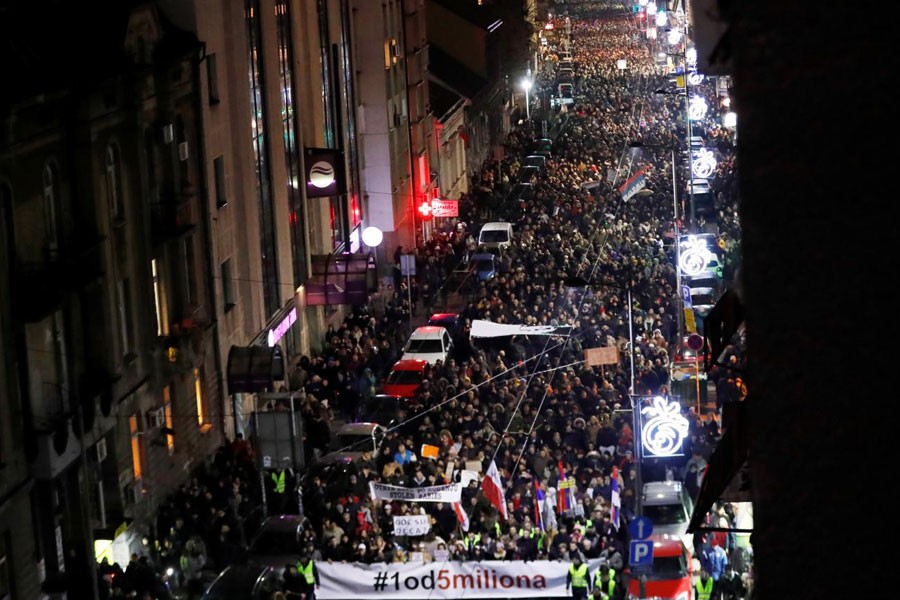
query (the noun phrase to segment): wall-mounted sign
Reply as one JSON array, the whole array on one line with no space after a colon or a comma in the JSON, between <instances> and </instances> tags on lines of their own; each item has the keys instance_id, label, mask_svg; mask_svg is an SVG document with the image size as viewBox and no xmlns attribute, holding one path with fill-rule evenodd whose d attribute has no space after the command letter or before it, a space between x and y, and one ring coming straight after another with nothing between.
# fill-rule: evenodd
<instances>
[{"instance_id":1,"label":"wall-mounted sign","mask_svg":"<svg viewBox=\"0 0 900 600\"><path fill-rule=\"evenodd\" d=\"M431 203L433 217L459 217L459 200L437 199L433 199Z\"/></svg>"},{"instance_id":2,"label":"wall-mounted sign","mask_svg":"<svg viewBox=\"0 0 900 600\"><path fill-rule=\"evenodd\" d=\"M689 432L689 422L681 413L681 405L676 401L670 401L660 395L652 398L649 407L641 403L641 439L644 455L654 457L683 456L683 443Z\"/></svg>"},{"instance_id":3,"label":"wall-mounted sign","mask_svg":"<svg viewBox=\"0 0 900 600\"><path fill-rule=\"evenodd\" d=\"M297 321L297 310L294 306L282 320L269 330L267 337L267 342L269 347L272 347L279 342L289 330L292 325Z\"/></svg>"},{"instance_id":4,"label":"wall-mounted sign","mask_svg":"<svg viewBox=\"0 0 900 600\"><path fill-rule=\"evenodd\" d=\"M308 198L336 196L345 193L344 168L343 154L340 150L323 148L305 148L304 156L306 180L306 194Z\"/></svg>"}]
</instances>

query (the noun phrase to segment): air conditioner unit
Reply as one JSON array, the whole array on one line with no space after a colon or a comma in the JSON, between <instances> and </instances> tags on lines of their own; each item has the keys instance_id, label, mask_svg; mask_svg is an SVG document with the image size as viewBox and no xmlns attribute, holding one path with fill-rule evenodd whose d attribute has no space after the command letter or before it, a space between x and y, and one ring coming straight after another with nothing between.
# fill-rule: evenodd
<instances>
[{"instance_id":1,"label":"air conditioner unit","mask_svg":"<svg viewBox=\"0 0 900 600\"><path fill-rule=\"evenodd\" d=\"M107 447L105 438L102 438L97 442L96 447L97 463L103 462L107 456Z\"/></svg>"},{"instance_id":2,"label":"air conditioner unit","mask_svg":"<svg viewBox=\"0 0 900 600\"><path fill-rule=\"evenodd\" d=\"M189 157L189 147L188 142L181 142L178 146L178 152L179 160L186 161Z\"/></svg>"},{"instance_id":3,"label":"air conditioner unit","mask_svg":"<svg viewBox=\"0 0 900 600\"><path fill-rule=\"evenodd\" d=\"M164 409L162 408L147 411L147 425L148 429L156 429L163 426L165 422Z\"/></svg>"},{"instance_id":4,"label":"air conditioner unit","mask_svg":"<svg viewBox=\"0 0 900 600\"><path fill-rule=\"evenodd\" d=\"M163 134L163 141L167 144L171 143L174 139L174 129L171 123L163 126L162 130Z\"/></svg>"}]
</instances>

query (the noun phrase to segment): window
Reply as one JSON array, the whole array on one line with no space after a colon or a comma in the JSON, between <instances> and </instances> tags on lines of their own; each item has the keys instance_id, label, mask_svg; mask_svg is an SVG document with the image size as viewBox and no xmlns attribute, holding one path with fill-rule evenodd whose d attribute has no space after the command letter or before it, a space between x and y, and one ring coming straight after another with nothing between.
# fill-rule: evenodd
<instances>
[{"instance_id":1,"label":"window","mask_svg":"<svg viewBox=\"0 0 900 600\"><path fill-rule=\"evenodd\" d=\"M306 265L307 260L302 198L299 182L303 179L300 168L298 142L296 134L298 130L298 112L293 101L293 92L295 85L292 66L294 62L292 49L293 44L290 9L288 0L276 0L276 16L279 57L279 75L282 92L281 97L282 132L285 143L286 177L285 182L290 211L289 215L290 233L294 279L295 285L301 285L307 277Z\"/></svg>"},{"instance_id":2,"label":"window","mask_svg":"<svg viewBox=\"0 0 900 600\"><path fill-rule=\"evenodd\" d=\"M195 248L195 243L194 236L189 236L184 239L185 249L185 270L186 282L185 291L187 304L190 308L198 304L197 282Z\"/></svg>"},{"instance_id":3,"label":"window","mask_svg":"<svg viewBox=\"0 0 900 600\"><path fill-rule=\"evenodd\" d=\"M166 336L169 332L167 309L164 283L159 268L158 259L151 259L151 267L155 305L155 309L157 326L157 336Z\"/></svg>"},{"instance_id":4,"label":"window","mask_svg":"<svg viewBox=\"0 0 900 600\"><path fill-rule=\"evenodd\" d=\"M13 569L11 563L12 559L12 555L9 550L11 545L9 532L4 531L0 536L0 600L5 600L13 598L14 591L13 586L12 575Z\"/></svg>"},{"instance_id":5,"label":"window","mask_svg":"<svg viewBox=\"0 0 900 600\"><path fill-rule=\"evenodd\" d=\"M210 105L218 104L220 101L220 97L218 84L217 63L217 57L215 53L212 53L205 56L207 68L207 77L209 100Z\"/></svg>"},{"instance_id":6,"label":"window","mask_svg":"<svg viewBox=\"0 0 900 600\"><path fill-rule=\"evenodd\" d=\"M210 426L207 410L206 400L203 391L203 377L200 369L194 368L194 387L198 426L207 431Z\"/></svg>"},{"instance_id":7,"label":"window","mask_svg":"<svg viewBox=\"0 0 900 600\"><path fill-rule=\"evenodd\" d=\"M57 380L61 390L69 390L68 367L67 352L65 332L65 320L63 311L56 311L53 316L53 333L54 355Z\"/></svg>"},{"instance_id":8,"label":"window","mask_svg":"<svg viewBox=\"0 0 900 600\"><path fill-rule=\"evenodd\" d=\"M146 128L144 135L144 143L146 158L146 163L148 187L148 200L152 203L157 202L158 191L157 180L157 167L156 142L152 128Z\"/></svg>"},{"instance_id":9,"label":"window","mask_svg":"<svg viewBox=\"0 0 900 600\"><path fill-rule=\"evenodd\" d=\"M251 141L254 151L260 234L260 251L262 271L263 299L267 316L274 314L280 306L280 302L275 221L271 175L269 164L270 151L266 127L268 112L264 91L266 87L266 75L264 71L261 20L259 10L261 0L245 0L245 12L247 29L251 119L252 135Z\"/></svg>"},{"instance_id":10,"label":"window","mask_svg":"<svg viewBox=\"0 0 900 600\"><path fill-rule=\"evenodd\" d=\"M109 144L106 149L106 188L108 204L111 218L114 225L124 224L125 218L124 205L122 195L121 166L120 154L118 149L115 145Z\"/></svg>"},{"instance_id":11,"label":"window","mask_svg":"<svg viewBox=\"0 0 900 600\"><path fill-rule=\"evenodd\" d=\"M140 425L140 413L135 413L129 417L129 425L131 440L131 447L133 470L134 480L137 481L141 479L142 475L142 468L143 462Z\"/></svg>"},{"instance_id":12,"label":"window","mask_svg":"<svg viewBox=\"0 0 900 600\"><path fill-rule=\"evenodd\" d=\"M215 182L215 190L216 204L217 208L222 208L226 206L228 202L226 189L224 156L220 155L214 159L213 163Z\"/></svg>"},{"instance_id":13,"label":"window","mask_svg":"<svg viewBox=\"0 0 900 600\"><path fill-rule=\"evenodd\" d=\"M170 386L165 386L163 389L163 403L165 423L166 430L174 431L173 422L173 416L171 398L171 391ZM174 454L175 446L174 433L165 433L166 439L166 445L170 455Z\"/></svg>"},{"instance_id":14,"label":"window","mask_svg":"<svg viewBox=\"0 0 900 600\"><path fill-rule=\"evenodd\" d=\"M130 293L130 279L126 277L118 281L117 290L117 305L119 321L119 334L122 354L123 356L129 354L132 344L131 334L132 312Z\"/></svg>"},{"instance_id":15,"label":"window","mask_svg":"<svg viewBox=\"0 0 900 600\"><path fill-rule=\"evenodd\" d=\"M395 38L386 39L384 46L384 65L386 70L390 69L393 65L397 64L400 55L398 42Z\"/></svg>"},{"instance_id":16,"label":"window","mask_svg":"<svg viewBox=\"0 0 900 600\"><path fill-rule=\"evenodd\" d=\"M51 165L47 165L44 169L42 179L43 191L46 249L48 253L48 258L55 258L58 252L59 242L57 196L58 179L55 167Z\"/></svg>"},{"instance_id":17,"label":"window","mask_svg":"<svg viewBox=\"0 0 900 600\"><path fill-rule=\"evenodd\" d=\"M224 309L227 313L235 304L233 289L231 260L230 258L224 261L221 265L221 270L222 290L224 302Z\"/></svg>"}]
</instances>

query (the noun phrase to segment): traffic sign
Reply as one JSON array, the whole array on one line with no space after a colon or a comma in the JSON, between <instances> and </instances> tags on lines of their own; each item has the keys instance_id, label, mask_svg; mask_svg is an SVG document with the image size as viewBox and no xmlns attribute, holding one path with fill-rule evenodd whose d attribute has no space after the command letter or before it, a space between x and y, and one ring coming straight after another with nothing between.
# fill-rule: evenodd
<instances>
[{"instance_id":1,"label":"traffic sign","mask_svg":"<svg viewBox=\"0 0 900 600\"><path fill-rule=\"evenodd\" d=\"M698 351L702 349L704 344L704 339L701 335L697 334L691 334L687 340L687 346L694 351Z\"/></svg>"},{"instance_id":2,"label":"traffic sign","mask_svg":"<svg viewBox=\"0 0 900 600\"><path fill-rule=\"evenodd\" d=\"M692 304L691 291L690 287L686 285L681 285L681 293L683 302L685 308L692 308Z\"/></svg>"},{"instance_id":3,"label":"traffic sign","mask_svg":"<svg viewBox=\"0 0 900 600\"><path fill-rule=\"evenodd\" d=\"M653 542L648 540L633 540L630 542L629 557L629 567L652 565L653 555Z\"/></svg>"},{"instance_id":4,"label":"traffic sign","mask_svg":"<svg viewBox=\"0 0 900 600\"><path fill-rule=\"evenodd\" d=\"M648 517L642 516L637 516L630 521L628 525L629 533L632 540L641 540L645 539L651 535L653 530L652 522Z\"/></svg>"}]
</instances>

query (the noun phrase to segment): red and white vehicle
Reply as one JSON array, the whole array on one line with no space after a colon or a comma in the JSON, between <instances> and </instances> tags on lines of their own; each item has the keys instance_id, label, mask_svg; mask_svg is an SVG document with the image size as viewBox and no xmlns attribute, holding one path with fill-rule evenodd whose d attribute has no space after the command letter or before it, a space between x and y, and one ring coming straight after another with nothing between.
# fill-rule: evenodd
<instances>
[{"instance_id":1,"label":"red and white vehicle","mask_svg":"<svg viewBox=\"0 0 900 600\"><path fill-rule=\"evenodd\" d=\"M640 598L655 598L661 600L692 600L694 596L693 583L693 568L691 552L679 537L654 534L648 538L653 544L653 556L652 565L644 570L630 567L628 581L628 600Z\"/></svg>"}]
</instances>

